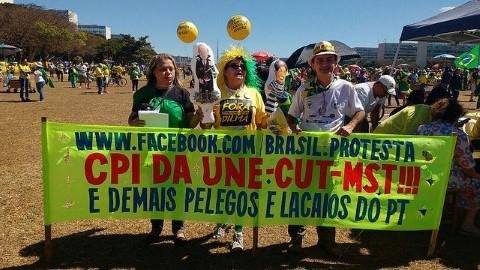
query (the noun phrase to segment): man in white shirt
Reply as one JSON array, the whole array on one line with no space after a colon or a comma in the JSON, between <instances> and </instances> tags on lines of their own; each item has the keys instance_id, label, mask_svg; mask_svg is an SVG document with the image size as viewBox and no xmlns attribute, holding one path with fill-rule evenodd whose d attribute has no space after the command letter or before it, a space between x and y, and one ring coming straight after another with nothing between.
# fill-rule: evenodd
<instances>
[{"instance_id":1,"label":"man in white shirt","mask_svg":"<svg viewBox=\"0 0 480 270\"><path fill-rule=\"evenodd\" d=\"M372 124L371 130L374 130L378 126L379 120L379 114L381 106L384 104L388 94L392 95L396 95L395 90L395 86L396 84L394 78L388 75L383 75L375 82L368 82L355 85L354 87L365 111L365 115L370 114L370 120ZM369 127L367 117L362 122L359 128L360 132L369 133Z\"/></svg>"},{"instance_id":2,"label":"man in white shirt","mask_svg":"<svg viewBox=\"0 0 480 270\"><path fill-rule=\"evenodd\" d=\"M337 79L334 75L334 70L340 60L340 56L336 53L333 45L327 41L323 41L315 45L308 62L312 69L314 76L309 76L305 83L301 85L295 94L287 116L287 121L291 130L297 134L303 130L314 131L321 131L334 132L338 135L343 136L349 136L357 125L365 118L365 112L356 91L351 83L341 79ZM317 246L330 255L338 255L335 243L335 228L317 226L317 232L319 240ZM305 226L301 225L289 225L288 229L291 239L289 247L289 252L298 252L301 248L303 237L305 233ZM345 116L349 116L351 120L345 125ZM296 120L300 118L301 122L299 127Z\"/></svg>"}]
</instances>

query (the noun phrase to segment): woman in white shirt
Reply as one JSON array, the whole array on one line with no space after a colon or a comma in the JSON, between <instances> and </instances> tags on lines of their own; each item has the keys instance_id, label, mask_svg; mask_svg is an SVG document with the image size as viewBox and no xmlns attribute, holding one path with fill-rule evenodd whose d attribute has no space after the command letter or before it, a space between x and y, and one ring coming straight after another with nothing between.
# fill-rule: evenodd
<instances>
[{"instance_id":1,"label":"woman in white shirt","mask_svg":"<svg viewBox=\"0 0 480 270\"><path fill-rule=\"evenodd\" d=\"M36 84L36 88L40 95L40 101L43 101L45 97L44 92L44 87L46 83L46 73L41 62L36 62L36 68L34 72L35 80Z\"/></svg>"}]
</instances>

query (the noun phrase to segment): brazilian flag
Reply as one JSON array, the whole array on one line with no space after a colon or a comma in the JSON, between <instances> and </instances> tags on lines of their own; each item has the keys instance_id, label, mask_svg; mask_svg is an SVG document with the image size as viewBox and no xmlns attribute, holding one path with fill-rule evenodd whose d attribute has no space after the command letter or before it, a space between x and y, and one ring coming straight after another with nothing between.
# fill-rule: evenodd
<instances>
[{"instance_id":1,"label":"brazilian flag","mask_svg":"<svg viewBox=\"0 0 480 270\"><path fill-rule=\"evenodd\" d=\"M468 69L477 68L479 65L479 60L480 52L479 54L480 49L480 45L478 45L469 51L464 53L461 55L455 60L455 64L457 68Z\"/></svg>"}]
</instances>

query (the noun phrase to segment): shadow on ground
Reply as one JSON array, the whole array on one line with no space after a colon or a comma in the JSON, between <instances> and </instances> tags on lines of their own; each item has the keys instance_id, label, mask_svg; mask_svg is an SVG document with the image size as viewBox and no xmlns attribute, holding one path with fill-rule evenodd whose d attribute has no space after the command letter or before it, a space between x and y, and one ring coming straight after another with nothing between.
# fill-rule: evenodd
<instances>
[{"instance_id":1,"label":"shadow on ground","mask_svg":"<svg viewBox=\"0 0 480 270\"><path fill-rule=\"evenodd\" d=\"M226 248L225 243L211 240L211 235L190 239L182 246L174 245L172 238L167 236L161 238L159 243L148 245L144 242L145 235L135 234L95 235L103 230L96 228L52 240L53 248L53 260L49 267L54 268L98 268L102 269L121 268L156 269L228 269L303 268L326 269L376 269L384 267L394 267L409 266L411 262L426 259L426 253L430 232L351 231L351 236L357 241L352 244L340 243L340 247L345 253L339 258L330 258L314 246L305 248L296 256L290 255L286 252L287 244L275 244L259 248L254 255L250 249L240 253L231 253L215 252L216 248ZM464 269L477 269L480 262L479 239L470 237L440 233L438 259L444 266ZM35 256L41 258L33 264L16 267L8 269L28 269L44 267L43 251L44 241L23 248L19 254L24 257Z\"/></svg>"}]
</instances>

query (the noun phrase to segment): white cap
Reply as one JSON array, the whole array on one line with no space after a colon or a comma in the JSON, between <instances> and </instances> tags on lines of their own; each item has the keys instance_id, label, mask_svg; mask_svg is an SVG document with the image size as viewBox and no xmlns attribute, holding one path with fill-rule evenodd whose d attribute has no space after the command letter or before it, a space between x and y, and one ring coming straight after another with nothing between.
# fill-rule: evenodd
<instances>
[{"instance_id":1,"label":"white cap","mask_svg":"<svg viewBox=\"0 0 480 270\"><path fill-rule=\"evenodd\" d=\"M384 85L387 89L388 94L392 95L396 95L396 93L395 89L396 83L393 77L389 75L382 75L377 81Z\"/></svg>"}]
</instances>

